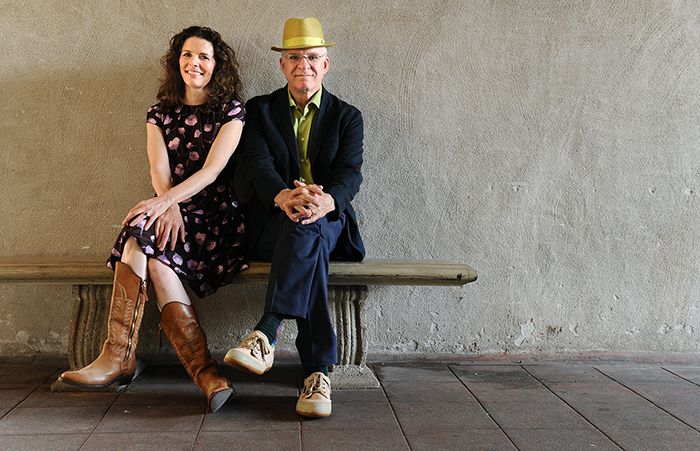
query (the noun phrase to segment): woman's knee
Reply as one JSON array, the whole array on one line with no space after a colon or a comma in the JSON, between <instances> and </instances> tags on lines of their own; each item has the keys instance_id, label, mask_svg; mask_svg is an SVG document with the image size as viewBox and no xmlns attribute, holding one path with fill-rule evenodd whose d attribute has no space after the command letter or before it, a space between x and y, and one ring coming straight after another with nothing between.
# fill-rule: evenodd
<instances>
[{"instance_id":1,"label":"woman's knee","mask_svg":"<svg viewBox=\"0 0 700 451\"><path fill-rule=\"evenodd\" d=\"M147 265L149 278L151 282L157 285L161 285L165 281L167 276L168 276L167 272L171 269L156 259L150 258L147 261Z\"/></svg>"}]
</instances>

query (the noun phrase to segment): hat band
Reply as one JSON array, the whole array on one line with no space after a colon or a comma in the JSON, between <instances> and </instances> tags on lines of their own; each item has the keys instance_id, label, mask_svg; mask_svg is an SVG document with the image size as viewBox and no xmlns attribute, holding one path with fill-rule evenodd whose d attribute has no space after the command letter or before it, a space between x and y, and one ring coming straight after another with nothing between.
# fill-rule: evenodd
<instances>
[{"instance_id":1,"label":"hat band","mask_svg":"<svg viewBox=\"0 0 700 451\"><path fill-rule=\"evenodd\" d=\"M306 46L307 47L314 47L326 45L326 41L322 38L314 37L293 37L295 38L283 39L283 48Z\"/></svg>"}]
</instances>

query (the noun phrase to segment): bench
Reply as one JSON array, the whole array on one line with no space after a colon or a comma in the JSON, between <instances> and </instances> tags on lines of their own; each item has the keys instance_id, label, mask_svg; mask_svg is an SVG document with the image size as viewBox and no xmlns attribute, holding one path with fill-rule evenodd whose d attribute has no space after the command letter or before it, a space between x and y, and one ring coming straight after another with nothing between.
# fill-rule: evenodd
<instances>
[{"instance_id":1,"label":"bench","mask_svg":"<svg viewBox=\"0 0 700 451\"><path fill-rule=\"evenodd\" d=\"M375 388L380 385L373 373L366 365L368 342L365 317L365 306L368 296L368 285L409 285L460 286L476 280L477 275L474 269L464 264L436 261L368 259L360 263L352 262L331 262L329 272L329 302L335 323L339 363L333 369L332 378L334 388ZM101 257L0 257L0 283L53 284L72 284L73 304L68 344L68 361L71 369L81 368L93 361L99 354L107 334L106 325L108 316L113 274L105 265L105 259ZM249 269L239 274L235 280L235 284L267 284L271 264L262 262L252 262Z\"/></svg>"}]
</instances>

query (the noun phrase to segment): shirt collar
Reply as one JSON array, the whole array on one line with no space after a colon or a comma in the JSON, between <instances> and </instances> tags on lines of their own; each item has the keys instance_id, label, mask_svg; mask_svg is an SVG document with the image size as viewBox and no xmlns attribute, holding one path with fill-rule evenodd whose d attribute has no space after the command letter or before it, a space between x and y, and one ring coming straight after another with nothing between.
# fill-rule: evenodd
<instances>
[{"instance_id":1,"label":"shirt collar","mask_svg":"<svg viewBox=\"0 0 700 451\"><path fill-rule=\"evenodd\" d=\"M312 97L307 104L306 108L312 104L316 106L316 109L320 109L322 92L323 88L321 87ZM297 108L296 102L291 94L288 89L289 104L291 108Z\"/></svg>"}]
</instances>

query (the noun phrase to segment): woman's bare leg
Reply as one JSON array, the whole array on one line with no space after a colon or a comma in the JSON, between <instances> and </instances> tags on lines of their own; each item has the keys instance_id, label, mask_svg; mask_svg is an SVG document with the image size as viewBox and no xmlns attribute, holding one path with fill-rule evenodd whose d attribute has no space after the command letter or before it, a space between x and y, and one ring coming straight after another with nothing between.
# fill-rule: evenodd
<instances>
[{"instance_id":1,"label":"woman's bare leg","mask_svg":"<svg viewBox=\"0 0 700 451\"><path fill-rule=\"evenodd\" d=\"M146 279L146 274L147 258L139 246L135 238L129 236L123 250L121 261L129 266L135 274L136 273L142 279Z\"/></svg>"},{"instance_id":2,"label":"woman's bare leg","mask_svg":"<svg viewBox=\"0 0 700 451\"><path fill-rule=\"evenodd\" d=\"M180 279L171 268L156 259L148 259L148 274L155 291L159 309L160 311L168 303L176 301L186 305L191 305L191 302Z\"/></svg>"}]
</instances>

